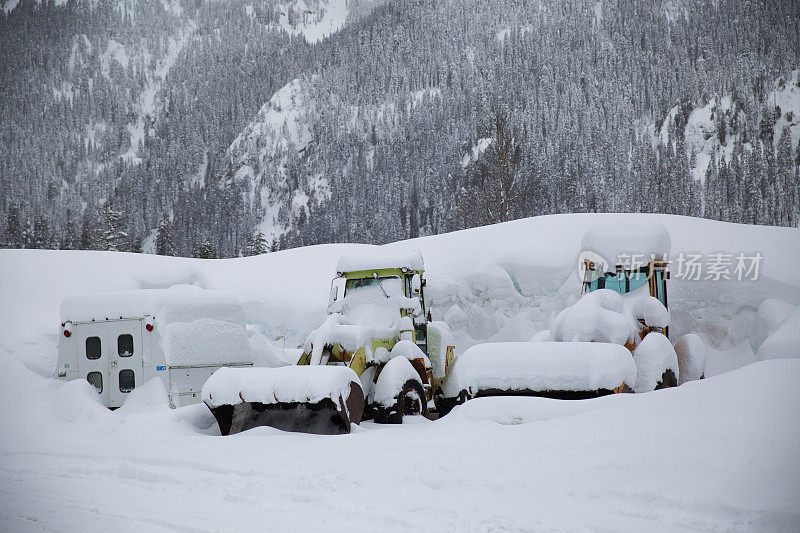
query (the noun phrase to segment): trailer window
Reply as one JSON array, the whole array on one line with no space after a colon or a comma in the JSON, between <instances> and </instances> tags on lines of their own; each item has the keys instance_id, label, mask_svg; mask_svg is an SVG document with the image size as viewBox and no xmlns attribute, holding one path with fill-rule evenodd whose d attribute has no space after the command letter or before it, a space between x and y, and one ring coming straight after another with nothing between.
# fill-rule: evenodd
<instances>
[{"instance_id":1,"label":"trailer window","mask_svg":"<svg viewBox=\"0 0 800 533\"><path fill-rule=\"evenodd\" d=\"M129 369L124 369L119 372L119 388L121 392L126 393L131 392L135 387L135 376L133 370Z\"/></svg>"},{"instance_id":2,"label":"trailer window","mask_svg":"<svg viewBox=\"0 0 800 533\"><path fill-rule=\"evenodd\" d=\"M129 357L133 355L134 348L133 337L131 334L124 334L118 336L118 355L121 357Z\"/></svg>"},{"instance_id":3,"label":"trailer window","mask_svg":"<svg viewBox=\"0 0 800 533\"><path fill-rule=\"evenodd\" d=\"M103 389L103 385L102 374L99 372L96 371L88 373L87 377L87 381L95 387L98 393L102 393Z\"/></svg>"},{"instance_id":4,"label":"trailer window","mask_svg":"<svg viewBox=\"0 0 800 533\"><path fill-rule=\"evenodd\" d=\"M92 360L101 358L101 341L99 337L94 336L86 338L85 344L86 354L87 358Z\"/></svg>"}]
</instances>

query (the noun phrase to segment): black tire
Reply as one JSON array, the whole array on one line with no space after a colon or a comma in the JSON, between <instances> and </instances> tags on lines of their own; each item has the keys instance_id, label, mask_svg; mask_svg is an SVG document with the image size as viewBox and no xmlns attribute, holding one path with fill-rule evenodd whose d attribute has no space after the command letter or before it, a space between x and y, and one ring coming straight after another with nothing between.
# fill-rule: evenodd
<instances>
[{"instance_id":1,"label":"black tire","mask_svg":"<svg viewBox=\"0 0 800 533\"><path fill-rule=\"evenodd\" d=\"M656 384L655 390L671 387L675 387L678 385L676 377L672 369L667 369L662 375L661 380Z\"/></svg>"},{"instance_id":2,"label":"black tire","mask_svg":"<svg viewBox=\"0 0 800 533\"><path fill-rule=\"evenodd\" d=\"M466 390L462 390L456 397L450 398L438 395L433 398L436 406L438 418L441 418L445 416L455 407L464 403L469 400L469 395Z\"/></svg>"},{"instance_id":3,"label":"black tire","mask_svg":"<svg viewBox=\"0 0 800 533\"><path fill-rule=\"evenodd\" d=\"M396 398L395 404L390 407L375 406L371 409L375 423L394 424L401 424L404 415L418 415L427 416L428 412L426 395L422 386L417 380L407 380Z\"/></svg>"}]
</instances>

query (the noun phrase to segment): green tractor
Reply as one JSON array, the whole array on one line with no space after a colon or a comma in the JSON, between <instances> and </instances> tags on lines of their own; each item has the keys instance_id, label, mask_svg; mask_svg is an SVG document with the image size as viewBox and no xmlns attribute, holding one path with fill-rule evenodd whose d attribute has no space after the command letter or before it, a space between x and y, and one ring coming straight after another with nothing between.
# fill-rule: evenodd
<instances>
[{"instance_id":1,"label":"green tractor","mask_svg":"<svg viewBox=\"0 0 800 533\"><path fill-rule=\"evenodd\" d=\"M346 366L353 370L360 380L365 402L364 417L383 423L400 423L405 415L429 415L429 403L436 399L454 355L453 337L445 322L432 321L426 296L423 259L418 252L392 256L344 256L339 260L336 277L332 280L328 309L329 316L323 325L308 336L297 366L312 365Z\"/></svg>"}]
</instances>

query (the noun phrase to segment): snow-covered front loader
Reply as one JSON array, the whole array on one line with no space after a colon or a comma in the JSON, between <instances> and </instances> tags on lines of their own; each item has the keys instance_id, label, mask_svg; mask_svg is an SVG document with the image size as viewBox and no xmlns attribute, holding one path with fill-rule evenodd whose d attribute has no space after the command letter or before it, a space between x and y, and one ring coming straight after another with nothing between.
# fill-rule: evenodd
<instances>
[{"instance_id":1,"label":"snow-covered front loader","mask_svg":"<svg viewBox=\"0 0 800 533\"><path fill-rule=\"evenodd\" d=\"M425 294L424 263L419 252L390 255L343 256L337 266L337 275L332 282L328 318L322 326L311 333L305 342L298 366L347 366L359 377L365 400L365 417L384 423L400 423L404 415L417 414L427 416L429 403L436 398L454 354L453 338L446 323L432 321Z\"/></svg>"},{"instance_id":2,"label":"snow-covered front loader","mask_svg":"<svg viewBox=\"0 0 800 533\"><path fill-rule=\"evenodd\" d=\"M443 386L443 414L454 406L475 397L501 395L529 395L560 399L585 399L620 392L642 392L677 385L678 370L676 353L667 337L670 317L667 307L667 258L671 243L669 232L659 224L644 223L632 228L600 223L589 229L582 240L579 261L582 282L581 298L556 315L550 329L528 342L478 344L468 349L457 358Z\"/></svg>"},{"instance_id":3,"label":"snow-covered front loader","mask_svg":"<svg viewBox=\"0 0 800 533\"><path fill-rule=\"evenodd\" d=\"M359 423L362 417L385 423L399 423L405 415L428 415L428 403L436 399L454 355L453 336L445 323L432 321L425 296L424 263L418 251L410 254L388 255L343 256L340 260L332 284L326 321L308 336L297 365L282 368L230 370L214 374L203 389L203 399L216 418L223 434L234 433L264 424L284 430L328 434L349 432L351 423Z\"/></svg>"}]
</instances>

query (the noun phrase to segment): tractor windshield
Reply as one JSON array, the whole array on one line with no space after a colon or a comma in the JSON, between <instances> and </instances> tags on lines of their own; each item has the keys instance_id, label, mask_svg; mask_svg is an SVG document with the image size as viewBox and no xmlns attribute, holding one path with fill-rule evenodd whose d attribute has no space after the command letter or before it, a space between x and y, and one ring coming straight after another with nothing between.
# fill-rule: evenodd
<instances>
[{"instance_id":1,"label":"tractor windshield","mask_svg":"<svg viewBox=\"0 0 800 533\"><path fill-rule=\"evenodd\" d=\"M351 324L380 327L391 327L401 316L400 309L405 303L402 280L398 277L380 277L378 278L366 278L350 279L346 282L345 295L341 303L341 311Z\"/></svg>"},{"instance_id":2,"label":"tractor windshield","mask_svg":"<svg viewBox=\"0 0 800 533\"><path fill-rule=\"evenodd\" d=\"M396 276L388 277L366 278L350 279L346 281L345 296L349 297L354 296L360 298L364 297L368 299L372 296L384 298L394 296L403 296L403 285L401 279Z\"/></svg>"}]
</instances>

